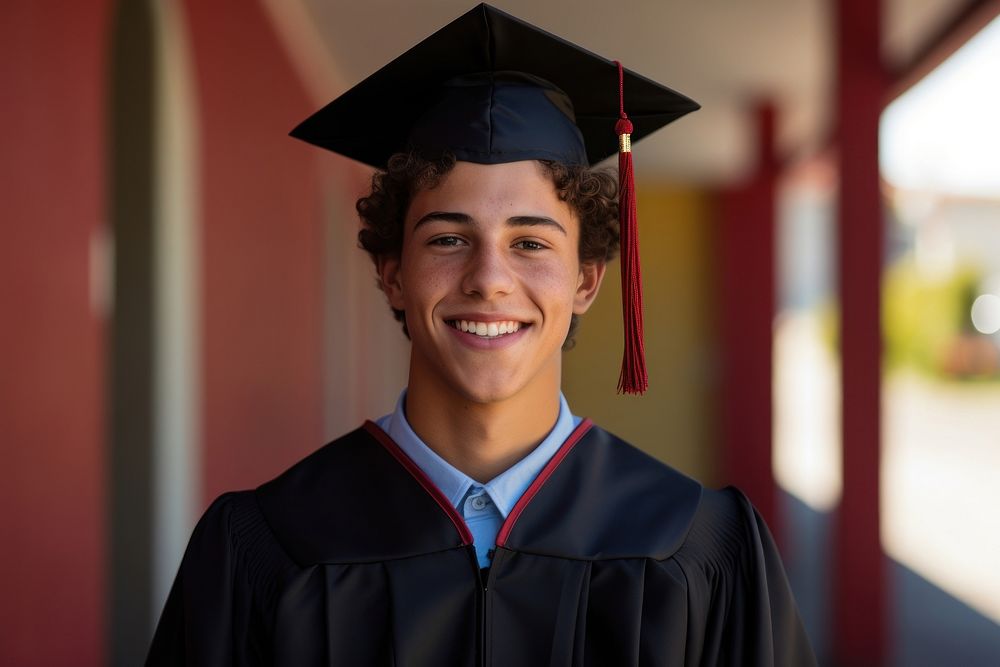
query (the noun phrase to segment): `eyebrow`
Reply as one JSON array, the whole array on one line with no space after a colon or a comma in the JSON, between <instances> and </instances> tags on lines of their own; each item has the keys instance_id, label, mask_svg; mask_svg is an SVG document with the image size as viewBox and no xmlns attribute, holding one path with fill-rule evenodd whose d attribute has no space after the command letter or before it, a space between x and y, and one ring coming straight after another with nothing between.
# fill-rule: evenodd
<instances>
[{"instance_id":1,"label":"eyebrow","mask_svg":"<svg viewBox=\"0 0 1000 667\"><path fill-rule=\"evenodd\" d=\"M468 214L458 212L434 211L421 217L414 225L414 229L425 223L436 220L469 225L474 224L475 220ZM547 226L555 228L563 234L567 234L565 228L554 219L544 216L527 216L515 216L507 219L507 224L511 226Z\"/></svg>"}]
</instances>

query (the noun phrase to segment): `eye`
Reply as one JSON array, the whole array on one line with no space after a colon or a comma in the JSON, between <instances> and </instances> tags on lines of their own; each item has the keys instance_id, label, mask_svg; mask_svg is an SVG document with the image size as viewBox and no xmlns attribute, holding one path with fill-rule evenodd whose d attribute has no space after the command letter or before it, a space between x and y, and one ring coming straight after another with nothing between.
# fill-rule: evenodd
<instances>
[{"instance_id":1,"label":"eye","mask_svg":"<svg viewBox=\"0 0 1000 667\"><path fill-rule=\"evenodd\" d=\"M547 246L537 241L525 239L513 243L513 247L523 250L534 251L547 249Z\"/></svg>"},{"instance_id":2,"label":"eye","mask_svg":"<svg viewBox=\"0 0 1000 667\"><path fill-rule=\"evenodd\" d=\"M465 242L461 237L449 235L435 237L430 240L428 244L433 245L447 247L453 247L461 245Z\"/></svg>"}]
</instances>

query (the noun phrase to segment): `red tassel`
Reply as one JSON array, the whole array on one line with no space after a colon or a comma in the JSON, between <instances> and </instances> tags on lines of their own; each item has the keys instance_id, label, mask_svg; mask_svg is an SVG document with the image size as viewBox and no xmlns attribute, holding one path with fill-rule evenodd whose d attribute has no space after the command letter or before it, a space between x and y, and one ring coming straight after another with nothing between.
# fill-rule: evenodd
<instances>
[{"instance_id":1,"label":"red tassel","mask_svg":"<svg viewBox=\"0 0 1000 667\"><path fill-rule=\"evenodd\" d=\"M621 282L624 329L624 354L618 386L618 393L642 394L648 389L648 378L645 361L643 325L643 307L633 166L630 137L633 127L624 110L623 89L623 67L617 60L619 77L620 117L614 129L619 136L619 195Z\"/></svg>"}]
</instances>

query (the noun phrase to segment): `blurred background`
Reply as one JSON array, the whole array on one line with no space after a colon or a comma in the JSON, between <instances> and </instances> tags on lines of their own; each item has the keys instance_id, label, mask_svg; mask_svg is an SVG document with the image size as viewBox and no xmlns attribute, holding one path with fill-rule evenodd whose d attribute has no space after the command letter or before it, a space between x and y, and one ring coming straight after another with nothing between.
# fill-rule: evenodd
<instances>
[{"instance_id":1,"label":"blurred background","mask_svg":"<svg viewBox=\"0 0 1000 667\"><path fill-rule=\"evenodd\" d=\"M639 400L614 395L621 347L617 267L566 359L565 390L574 409L709 485L737 484L749 493L775 533L813 643L824 665L1000 665L1000 20L997 0L703 0L699 3L495 0L497 6L688 94L704 107L635 147L651 390ZM193 524L212 498L227 489L255 487L331 438L390 410L405 380L407 345L376 286L368 257L356 248L354 203L371 177L365 167L286 138L294 124L472 5L462 1L218 0L6 0L0 9L0 193L0 359L0 535L0 665L139 665Z\"/></svg>"}]
</instances>

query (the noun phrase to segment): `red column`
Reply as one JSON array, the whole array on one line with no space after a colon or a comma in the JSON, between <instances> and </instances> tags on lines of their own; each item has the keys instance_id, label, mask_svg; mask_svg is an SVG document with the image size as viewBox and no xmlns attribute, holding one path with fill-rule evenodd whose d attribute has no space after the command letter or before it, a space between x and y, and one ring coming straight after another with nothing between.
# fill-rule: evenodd
<instances>
[{"instance_id":1,"label":"red column","mask_svg":"<svg viewBox=\"0 0 1000 667\"><path fill-rule=\"evenodd\" d=\"M837 73L836 78L837 142L839 157L839 285L841 305L843 467L843 495L835 523L834 658L837 665L878 665L883 663L886 601L884 562L879 533L880 396L880 290L883 237L878 158L878 124L886 87L880 59L880 3L868 0L839 0L836 4Z\"/></svg>"},{"instance_id":2,"label":"red column","mask_svg":"<svg viewBox=\"0 0 1000 667\"><path fill-rule=\"evenodd\" d=\"M761 105L755 115L759 157L753 171L743 183L725 191L722 196L720 235L721 286L719 327L723 360L722 402L723 406L724 482L739 486L752 500L773 530L777 529L775 511L775 490L772 466L772 340L775 305L775 197L778 166L774 156L774 136L775 114L771 105Z\"/></svg>"}]
</instances>

